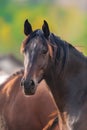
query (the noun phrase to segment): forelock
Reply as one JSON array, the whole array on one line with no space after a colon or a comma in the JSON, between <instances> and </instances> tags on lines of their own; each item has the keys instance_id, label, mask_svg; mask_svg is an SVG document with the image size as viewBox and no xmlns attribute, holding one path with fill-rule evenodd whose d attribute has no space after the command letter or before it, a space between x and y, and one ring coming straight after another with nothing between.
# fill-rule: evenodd
<instances>
[{"instance_id":1,"label":"forelock","mask_svg":"<svg viewBox=\"0 0 87 130\"><path fill-rule=\"evenodd\" d=\"M44 34L42 30L38 29L36 30L26 37L26 39L22 42L21 49L20 49L23 54L25 46L29 43L29 41L35 37L39 37L43 39L44 41Z\"/></svg>"}]
</instances>

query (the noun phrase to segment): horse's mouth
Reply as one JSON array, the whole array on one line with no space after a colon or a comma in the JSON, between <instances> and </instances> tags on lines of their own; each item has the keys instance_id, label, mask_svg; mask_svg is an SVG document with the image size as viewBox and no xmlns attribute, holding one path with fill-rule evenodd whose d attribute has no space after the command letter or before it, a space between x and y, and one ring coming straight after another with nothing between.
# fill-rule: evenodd
<instances>
[{"instance_id":1,"label":"horse's mouth","mask_svg":"<svg viewBox=\"0 0 87 130\"><path fill-rule=\"evenodd\" d=\"M43 79L43 77L41 77L38 81L36 85L34 82L34 86L32 86L27 89L24 88L24 91L25 95L34 95L36 91L38 85Z\"/></svg>"},{"instance_id":2,"label":"horse's mouth","mask_svg":"<svg viewBox=\"0 0 87 130\"><path fill-rule=\"evenodd\" d=\"M35 85L31 90L31 88L29 89L25 89L24 87L24 91L25 95L34 95L36 91L36 87Z\"/></svg>"},{"instance_id":3,"label":"horse's mouth","mask_svg":"<svg viewBox=\"0 0 87 130\"><path fill-rule=\"evenodd\" d=\"M43 76L39 77L38 79L34 80L33 79L29 81L24 79L21 80L21 86L23 86L25 96L26 95L34 95L36 91L38 84L43 80Z\"/></svg>"}]
</instances>

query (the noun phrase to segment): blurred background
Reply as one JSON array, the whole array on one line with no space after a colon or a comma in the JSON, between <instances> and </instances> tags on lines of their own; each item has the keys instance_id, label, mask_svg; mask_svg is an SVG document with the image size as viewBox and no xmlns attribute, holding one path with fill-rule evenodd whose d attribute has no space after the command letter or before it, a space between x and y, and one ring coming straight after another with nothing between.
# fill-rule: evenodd
<instances>
[{"instance_id":1,"label":"blurred background","mask_svg":"<svg viewBox=\"0 0 87 130\"><path fill-rule=\"evenodd\" d=\"M23 56L20 53L20 48L21 44L25 37L23 31L23 27L25 19L28 19L32 25L33 29L41 28L43 23L44 18L49 23L50 31L59 36L63 39L69 42L73 45L75 46L86 55L87 55L87 0L0 0L0 53L1 57L3 55L11 54L15 56L17 58L21 60L23 60Z\"/></svg>"}]
</instances>

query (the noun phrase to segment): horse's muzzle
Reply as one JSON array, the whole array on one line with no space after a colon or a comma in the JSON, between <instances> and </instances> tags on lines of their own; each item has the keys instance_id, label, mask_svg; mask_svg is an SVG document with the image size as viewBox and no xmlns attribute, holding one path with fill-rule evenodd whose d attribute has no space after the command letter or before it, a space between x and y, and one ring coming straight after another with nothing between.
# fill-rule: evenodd
<instances>
[{"instance_id":1,"label":"horse's muzzle","mask_svg":"<svg viewBox=\"0 0 87 130\"><path fill-rule=\"evenodd\" d=\"M36 89L35 84L33 80L27 80L29 81L22 79L21 82L21 86L24 86L24 93L27 95L33 95L35 93Z\"/></svg>"}]
</instances>

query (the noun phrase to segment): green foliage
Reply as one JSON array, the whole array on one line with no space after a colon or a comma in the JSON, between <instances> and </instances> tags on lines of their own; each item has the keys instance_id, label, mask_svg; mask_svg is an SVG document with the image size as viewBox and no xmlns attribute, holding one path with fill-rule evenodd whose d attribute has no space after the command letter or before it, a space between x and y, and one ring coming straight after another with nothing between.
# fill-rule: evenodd
<instances>
[{"instance_id":1,"label":"green foliage","mask_svg":"<svg viewBox=\"0 0 87 130\"><path fill-rule=\"evenodd\" d=\"M26 1L22 0L21 2L16 0L10 0L6 1L1 0L0 3L0 27L1 25L0 32L0 52L3 53L12 53L18 56L19 56L19 52L21 44L21 43L25 37L23 33L23 25L26 18L27 20L27 17L32 24L33 28L34 29L41 28L41 27L45 18L48 22L50 27L50 30L56 34L57 35L61 36L62 38L76 46L81 46L82 49L81 50L85 53L83 54L87 54L87 14L81 12L81 11L74 8L61 8L57 5L53 4L52 1L49 0L48 2L45 1L43 2L39 0L24 0Z\"/></svg>"}]
</instances>

